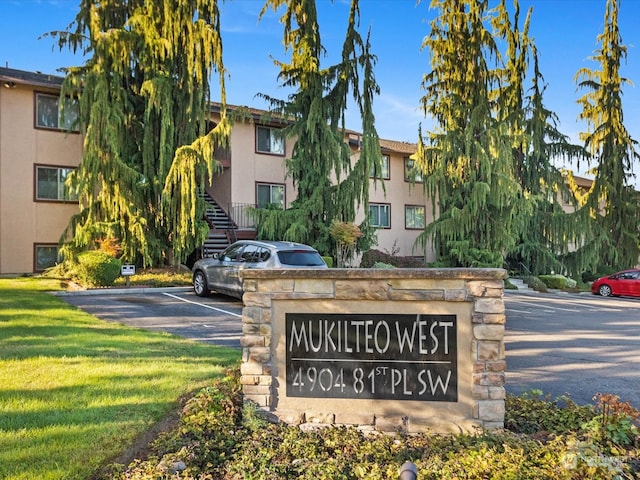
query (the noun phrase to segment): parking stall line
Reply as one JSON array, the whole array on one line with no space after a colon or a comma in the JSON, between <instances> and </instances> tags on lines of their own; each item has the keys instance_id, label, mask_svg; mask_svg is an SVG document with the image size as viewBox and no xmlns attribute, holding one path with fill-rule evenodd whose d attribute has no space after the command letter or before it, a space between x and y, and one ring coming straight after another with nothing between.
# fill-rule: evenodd
<instances>
[{"instance_id":1,"label":"parking stall line","mask_svg":"<svg viewBox=\"0 0 640 480\"><path fill-rule=\"evenodd\" d=\"M226 310L215 307L198 302L195 302L166 292L162 294L178 300L183 302L192 304L213 310L239 318L243 315Z\"/></svg>"}]
</instances>

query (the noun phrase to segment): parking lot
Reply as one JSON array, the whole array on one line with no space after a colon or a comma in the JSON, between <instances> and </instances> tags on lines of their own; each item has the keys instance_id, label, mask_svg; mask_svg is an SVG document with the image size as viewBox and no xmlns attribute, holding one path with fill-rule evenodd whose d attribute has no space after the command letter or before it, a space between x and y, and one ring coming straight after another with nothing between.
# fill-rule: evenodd
<instances>
[{"instance_id":1,"label":"parking lot","mask_svg":"<svg viewBox=\"0 0 640 480\"><path fill-rule=\"evenodd\" d=\"M198 341L236 348L240 348L242 302L222 295L213 295L203 298L195 296L191 289L179 289L149 290L149 293L138 293L133 290L118 290L95 295L77 294L64 295L63 300L103 320L118 322L129 326L156 331L162 331Z\"/></svg>"},{"instance_id":2,"label":"parking lot","mask_svg":"<svg viewBox=\"0 0 640 480\"><path fill-rule=\"evenodd\" d=\"M524 294L507 291L505 297L507 318L505 338L507 365L506 392L517 394L537 388L554 398L567 393L579 404L591 404L593 395L599 392L619 395L622 400L640 408L640 299L626 298L606 298L589 295L551 294ZM119 322L134 327L166 332L204 342L240 349L242 302L216 294L203 298L195 296L190 288L179 289L155 290L145 293L123 290L95 295L70 294L63 297L66 301L103 320Z\"/></svg>"},{"instance_id":3,"label":"parking lot","mask_svg":"<svg viewBox=\"0 0 640 480\"><path fill-rule=\"evenodd\" d=\"M506 292L505 297L507 316L505 340L507 364L507 392L518 394L533 389L539 389L555 398L566 393L579 404L592 403L592 397L597 393L609 393L619 395L621 400L631 402L636 408L640 408L640 299L628 298L605 298L588 294L577 295L565 294L520 294Z\"/></svg>"}]
</instances>

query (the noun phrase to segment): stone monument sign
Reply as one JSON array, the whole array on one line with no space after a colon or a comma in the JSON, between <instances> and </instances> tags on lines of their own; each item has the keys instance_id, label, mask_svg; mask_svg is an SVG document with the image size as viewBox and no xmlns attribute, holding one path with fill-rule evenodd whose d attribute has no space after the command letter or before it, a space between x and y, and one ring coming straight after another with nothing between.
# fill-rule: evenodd
<instances>
[{"instance_id":1,"label":"stone monument sign","mask_svg":"<svg viewBox=\"0 0 640 480\"><path fill-rule=\"evenodd\" d=\"M245 399L252 401L281 421L293 424L351 425L383 431L436 432L469 431L476 427L499 428L504 424L505 374L503 280L507 273L500 269L338 269L316 270L247 270L241 272L244 283L244 295L241 379Z\"/></svg>"}]
</instances>

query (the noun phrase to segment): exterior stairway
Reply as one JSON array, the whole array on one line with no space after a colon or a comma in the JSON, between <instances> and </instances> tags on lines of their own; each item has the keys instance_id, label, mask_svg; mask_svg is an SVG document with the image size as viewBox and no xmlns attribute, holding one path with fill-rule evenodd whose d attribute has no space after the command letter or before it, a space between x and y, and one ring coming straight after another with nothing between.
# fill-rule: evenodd
<instances>
[{"instance_id":1,"label":"exterior stairway","mask_svg":"<svg viewBox=\"0 0 640 480\"><path fill-rule=\"evenodd\" d=\"M523 279L517 278L509 278L509 282L516 287L519 292L532 292L535 291L531 288L529 286Z\"/></svg>"},{"instance_id":2,"label":"exterior stairway","mask_svg":"<svg viewBox=\"0 0 640 480\"><path fill-rule=\"evenodd\" d=\"M210 227L208 236L202 247L202 256L207 257L222 251L230 244L229 241L228 231L237 228L231 219L227 214L208 193L201 193L200 196L206 202L205 216Z\"/></svg>"}]
</instances>

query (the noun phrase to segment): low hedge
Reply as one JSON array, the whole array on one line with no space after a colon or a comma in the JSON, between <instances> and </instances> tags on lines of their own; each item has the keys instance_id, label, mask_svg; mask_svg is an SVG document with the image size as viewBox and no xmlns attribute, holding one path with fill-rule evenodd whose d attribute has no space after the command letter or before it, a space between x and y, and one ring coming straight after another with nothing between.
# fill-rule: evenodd
<instances>
[{"instance_id":1,"label":"low hedge","mask_svg":"<svg viewBox=\"0 0 640 480\"><path fill-rule=\"evenodd\" d=\"M111 286L120 275L122 264L120 260L100 251L88 251L78 255L78 265L75 274L79 282L84 286L92 287L105 286Z\"/></svg>"},{"instance_id":2,"label":"low hedge","mask_svg":"<svg viewBox=\"0 0 640 480\"><path fill-rule=\"evenodd\" d=\"M362 268L375 268L374 264L384 264L393 266L399 268L423 268L425 265L422 259L416 257L406 256L396 256L373 249L374 250L369 250L363 253L360 266Z\"/></svg>"},{"instance_id":3,"label":"low hedge","mask_svg":"<svg viewBox=\"0 0 640 480\"><path fill-rule=\"evenodd\" d=\"M572 279L559 274L553 274L551 275L540 275L538 278L543 281L548 288L555 289L559 289L576 288L577 282Z\"/></svg>"}]
</instances>

